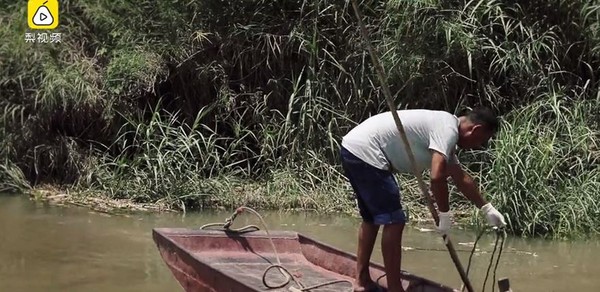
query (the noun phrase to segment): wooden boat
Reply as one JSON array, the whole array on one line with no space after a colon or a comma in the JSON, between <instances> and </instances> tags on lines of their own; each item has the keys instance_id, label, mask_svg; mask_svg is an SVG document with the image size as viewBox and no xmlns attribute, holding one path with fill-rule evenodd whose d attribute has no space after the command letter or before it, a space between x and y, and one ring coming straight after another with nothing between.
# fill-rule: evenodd
<instances>
[{"instance_id":1,"label":"wooden boat","mask_svg":"<svg viewBox=\"0 0 600 292\"><path fill-rule=\"evenodd\" d=\"M270 232L258 231L239 233L217 230L206 230L175 228L154 228L153 238L163 259L185 291L215 291L219 292L232 291L240 292L251 291L301 291L295 281L291 281L285 286L275 289L268 288L265 284L280 283L285 280L284 273L275 268L266 273L267 282L263 282L262 278L267 268L277 263L277 256L280 262L304 288L321 283L336 280L353 280L355 275L356 256L350 254L295 232L283 231ZM434 292L459 291L427 279L403 271L403 284L406 291L417 292ZM324 286L309 291L352 291L351 281ZM384 275L384 268L381 264L371 263L371 276L376 279ZM385 283L381 283L381 291L385 291ZM384 276L381 282L385 282Z\"/></svg>"}]
</instances>

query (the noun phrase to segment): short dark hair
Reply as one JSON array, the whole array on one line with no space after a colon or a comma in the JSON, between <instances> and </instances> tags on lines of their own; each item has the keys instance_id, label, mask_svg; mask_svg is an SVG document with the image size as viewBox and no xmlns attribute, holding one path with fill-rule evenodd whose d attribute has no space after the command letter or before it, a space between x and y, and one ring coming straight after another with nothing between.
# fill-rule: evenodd
<instances>
[{"instance_id":1,"label":"short dark hair","mask_svg":"<svg viewBox=\"0 0 600 292\"><path fill-rule=\"evenodd\" d=\"M472 122L476 124L481 124L487 129L492 131L492 133L496 133L499 128L499 120L497 116L490 108L484 107L477 107L467 113L466 112L466 117Z\"/></svg>"}]
</instances>

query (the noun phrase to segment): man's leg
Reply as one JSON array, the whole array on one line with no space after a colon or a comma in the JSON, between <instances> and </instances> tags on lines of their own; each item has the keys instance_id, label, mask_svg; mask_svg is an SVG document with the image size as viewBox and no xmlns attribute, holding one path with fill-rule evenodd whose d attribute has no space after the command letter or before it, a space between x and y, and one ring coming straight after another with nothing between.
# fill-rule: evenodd
<instances>
[{"instance_id":1,"label":"man's leg","mask_svg":"<svg viewBox=\"0 0 600 292\"><path fill-rule=\"evenodd\" d=\"M376 183L363 199L364 203L368 208L373 217L373 224L380 225L384 225L381 245L388 290L390 292L404 292L401 282L401 255L402 249L401 245L403 231L406 221L406 217L401 204L400 199L399 188L392 173L377 170L378 173Z\"/></svg>"},{"instance_id":2,"label":"man's leg","mask_svg":"<svg viewBox=\"0 0 600 292\"><path fill-rule=\"evenodd\" d=\"M372 287L373 282L369 273L369 263L377 233L380 225L385 225L382 241L382 250L388 281L389 292L403 292L400 277L400 259L402 232L406 219L401 205L398 186L392 173L372 167L351 154L343 147L341 151L343 168L357 196L357 201L360 213L363 220L359 229L359 238L357 257L357 285L356 290L368 289Z\"/></svg>"},{"instance_id":3,"label":"man's leg","mask_svg":"<svg viewBox=\"0 0 600 292\"><path fill-rule=\"evenodd\" d=\"M357 270L356 281L358 290L361 288L368 289L373 286L374 282L371 278L369 270L370 259L379 228L379 225L376 225L363 221L359 227L358 238L357 265Z\"/></svg>"},{"instance_id":4,"label":"man's leg","mask_svg":"<svg viewBox=\"0 0 600 292\"><path fill-rule=\"evenodd\" d=\"M371 278L369 271L370 260L375 241L379 230L379 225L372 224L373 218L363 200L361 194L368 193L371 189L373 184L373 172L371 167L342 147L340 152L342 160L342 166L347 177L356 195L356 200L360 215L363 219L358 231L357 263L356 268L355 291L367 291L373 286L374 282Z\"/></svg>"},{"instance_id":5,"label":"man's leg","mask_svg":"<svg viewBox=\"0 0 600 292\"><path fill-rule=\"evenodd\" d=\"M388 288L388 292L405 292L401 284L401 254L402 250L401 245L403 229L406 224L403 223L384 224L381 246L382 244L382 252Z\"/></svg>"}]
</instances>

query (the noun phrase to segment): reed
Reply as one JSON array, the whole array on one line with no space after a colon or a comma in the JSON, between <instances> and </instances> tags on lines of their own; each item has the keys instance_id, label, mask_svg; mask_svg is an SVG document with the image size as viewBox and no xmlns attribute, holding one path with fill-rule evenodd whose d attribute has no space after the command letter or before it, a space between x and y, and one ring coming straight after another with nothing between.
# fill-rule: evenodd
<instances>
[{"instance_id":1,"label":"reed","mask_svg":"<svg viewBox=\"0 0 600 292\"><path fill-rule=\"evenodd\" d=\"M510 114L510 123L505 123L491 153L490 165L482 179L486 184L486 188L503 211L510 217L510 228L516 233L523 235L545 234L560 237L576 234L581 235L597 233L596 223L598 202L600 198L597 191L600 180L598 165L600 154L598 147L599 132L595 121L600 104L598 99L581 102L564 102L557 98L563 94L550 89L550 93L540 100Z\"/></svg>"},{"instance_id":2,"label":"reed","mask_svg":"<svg viewBox=\"0 0 600 292\"><path fill-rule=\"evenodd\" d=\"M0 87L1 189L17 191L47 183L61 185L83 195L101 194L143 202L164 202L182 209L249 204L271 208L292 208L354 212L349 186L341 172L338 156L339 140L349 129L372 114L387 110L348 1L297 0L293 1L82 1L61 1L61 44L24 43L26 5L1 2ZM488 151L461 153L461 159L482 183L490 196L508 216L514 234L559 236L598 232L593 190L597 180L595 165L600 54L600 6L594 1L449 1L364 1L359 2L371 37L384 65L396 103L402 108L442 109L455 113L479 104L490 106L503 116L503 129ZM410 179L405 184L405 203L418 215L422 203ZM453 208L469 208L462 199L453 199Z\"/></svg>"}]
</instances>

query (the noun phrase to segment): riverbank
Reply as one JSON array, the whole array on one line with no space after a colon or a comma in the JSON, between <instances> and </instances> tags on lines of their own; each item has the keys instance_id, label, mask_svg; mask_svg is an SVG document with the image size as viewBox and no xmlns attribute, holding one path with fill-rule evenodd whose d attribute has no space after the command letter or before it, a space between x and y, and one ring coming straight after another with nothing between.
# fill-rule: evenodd
<instances>
[{"instance_id":1,"label":"riverbank","mask_svg":"<svg viewBox=\"0 0 600 292\"><path fill-rule=\"evenodd\" d=\"M307 193L303 199L300 195L283 203L280 195L272 193L261 196L261 191L276 190L280 188L272 188L256 183L252 184L248 183L243 186L239 185L214 195L204 194L204 202L193 207L186 207L184 203L176 204L162 200L150 203L146 202L142 203L128 198L117 199L101 193L87 190L72 190L50 185L41 185L26 191L26 195L32 200L58 206L74 206L86 208L93 211L114 215L144 213L175 213L198 212L205 210L233 211L240 206L248 206L261 211L275 212L279 211L304 213L308 212L317 215L336 215L360 219L351 193L345 193L339 192L335 198L330 196L328 200L323 193ZM418 194L406 191L403 200L403 206L408 215L411 224L425 224L433 222L428 208ZM465 226L474 223L474 207L467 204L455 204L452 205L456 223Z\"/></svg>"},{"instance_id":2,"label":"riverbank","mask_svg":"<svg viewBox=\"0 0 600 292\"><path fill-rule=\"evenodd\" d=\"M139 203L129 199L116 199L100 194L85 194L81 192L74 192L54 186L46 185L42 185L27 191L26 194L31 200L48 203L52 205L61 206L73 206L84 207L97 212L113 214L149 212L174 212L177 211L166 204L161 202L151 203Z\"/></svg>"}]
</instances>

